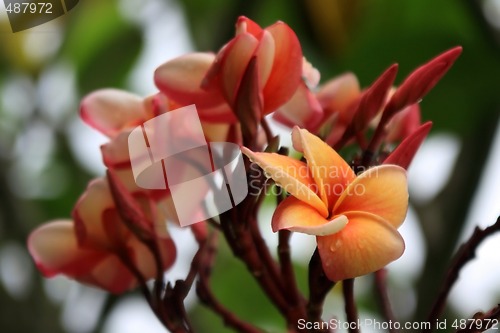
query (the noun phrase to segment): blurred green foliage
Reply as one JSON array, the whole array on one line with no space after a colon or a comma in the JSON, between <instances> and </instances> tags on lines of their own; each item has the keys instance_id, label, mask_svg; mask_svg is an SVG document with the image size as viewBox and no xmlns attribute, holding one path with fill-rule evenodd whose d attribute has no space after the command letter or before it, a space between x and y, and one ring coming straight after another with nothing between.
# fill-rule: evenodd
<instances>
[{"instance_id":1,"label":"blurred green foliage","mask_svg":"<svg viewBox=\"0 0 500 333\"><path fill-rule=\"evenodd\" d=\"M140 28L128 22L119 12L117 1L84 1L78 8L78 15L69 22L66 34L65 42L61 49L61 56L69 59L75 64L79 87L82 92L89 92L104 87L125 87L127 76L137 59L142 47L142 33Z\"/></svg>"},{"instance_id":2,"label":"blurred green foliage","mask_svg":"<svg viewBox=\"0 0 500 333\"><path fill-rule=\"evenodd\" d=\"M463 142L461 154L450 183L433 203L417 207L427 239L428 255L425 271L428 281L421 281L415 287L419 296L417 315L424 314L454 248L489 150L499 113L498 93L500 70L499 32L488 24L481 11L482 1L474 0L448 1L316 0L288 1L178 0L184 12L189 30L197 49L215 51L233 35L236 18L244 14L264 26L283 19L295 30L303 46L305 56L320 70L324 81L346 71L354 71L363 86L368 86L382 71L395 62L400 63L399 83L413 69L439 53L456 45L462 45L465 51L452 69L422 103L423 118L434 122L433 132L447 131L456 134ZM82 0L71 12L53 23L62 37L61 45L49 56L34 58L26 53L31 31L14 34L6 31L7 21L0 21L0 88L18 75L27 78L36 86L44 69L59 62L68 62L76 73L77 95L75 103L65 111L64 121L56 126L51 124L35 104L34 110L5 131L9 126L5 119L13 116L4 109L5 103L0 103L0 214L0 247L12 240L23 244L30 230L46 220L68 216L76 199L92 176L76 161L68 141L66 128L77 113L79 98L92 90L105 87L127 88L126 83L144 45L145 32L143 27L125 18L119 10L119 1ZM17 137L36 119L51 125L57 142L50 165L60 164L69 174L60 180L68 183L56 198L23 198L13 193L9 184L9 171L17 161L14 152ZM221 301L244 318L279 332L283 330L279 317L241 264L229 255L227 248L222 248L213 277L213 289ZM47 300L40 275L31 276L33 283L27 296L15 298L0 284L0 327L3 332L62 332L59 316L61 306ZM195 326L200 327L200 332L225 332L219 319L199 304L192 309ZM296 266L301 285L305 287L306 267ZM116 299L111 296L105 309L110 312ZM105 312L96 331L102 328ZM369 308L373 302L363 302Z\"/></svg>"}]
</instances>

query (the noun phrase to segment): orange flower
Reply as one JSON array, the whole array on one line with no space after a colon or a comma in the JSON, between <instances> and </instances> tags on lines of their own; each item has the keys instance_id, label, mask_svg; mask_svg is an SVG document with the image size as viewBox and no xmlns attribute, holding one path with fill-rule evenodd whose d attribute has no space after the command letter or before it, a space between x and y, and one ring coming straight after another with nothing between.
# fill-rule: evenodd
<instances>
[{"instance_id":1,"label":"orange flower","mask_svg":"<svg viewBox=\"0 0 500 333\"><path fill-rule=\"evenodd\" d=\"M39 270L47 277L62 274L80 282L96 286L114 293L121 293L136 286L139 282L124 263L124 259L132 265L147 279L153 278L157 274L154 258L148 247L144 244L129 230L121 219L113 200L109 185L106 179L100 178L91 182L86 191L80 198L73 211L73 220L58 220L42 225L32 232L28 240L28 248ZM164 217L156 211L150 201L141 193L136 193L135 198L140 205L144 214L148 217L142 227L157 244L161 257L163 270L167 270L175 262L176 252L175 245L164 228L157 228L156 221L162 226Z\"/></svg>"},{"instance_id":2,"label":"orange flower","mask_svg":"<svg viewBox=\"0 0 500 333\"><path fill-rule=\"evenodd\" d=\"M397 229L404 221L408 205L408 197L406 172L403 168L393 165L384 165L370 168L357 177L347 163L330 147L323 141L306 130L295 127L292 134L294 148L304 154L307 163L273 153L256 153L244 148L244 153L262 168L266 174L291 195L278 206L273 216L272 223L273 231L284 229L300 232L317 236L317 243L324 270L329 279L336 281L359 276L378 270L401 256L404 250L404 242Z\"/></svg>"}]
</instances>

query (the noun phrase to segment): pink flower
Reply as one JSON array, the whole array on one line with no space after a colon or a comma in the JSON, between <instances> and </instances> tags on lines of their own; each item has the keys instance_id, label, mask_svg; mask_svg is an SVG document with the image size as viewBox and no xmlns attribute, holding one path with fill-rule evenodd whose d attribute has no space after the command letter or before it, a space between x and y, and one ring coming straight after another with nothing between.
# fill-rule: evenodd
<instances>
[{"instance_id":1,"label":"pink flower","mask_svg":"<svg viewBox=\"0 0 500 333\"><path fill-rule=\"evenodd\" d=\"M456 47L439 55L413 71L407 77L398 88L392 88L397 71L397 63L391 66L367 88L361 91L356 77L352 74L348 73L328 82L322 86L317 94L317 98L323 107L326 115L324 120L328 122L328 116L333 126L325 142L333 145L338 142L346 132L352 137L365 131L369 125L376 126L380 123L384 125L379 131L384 133L379 137L384 138L386 142L392 142L402 140L416 130L420 124L420 111L418 105L420 101L439 81L451 67L462 51L462 47Z\"/></svg>"},{"instance_id":2,"label":"pink flower","mask_svg":"<svg viewBox=\"0 0 500 333\"><path fill-rule=\"evenodd\" d=\"M149 120L164 113L184 106L171 101L167 97L160 93L144 98L125 91L114 89L102 89L85 96L80 105L80 114L82 119L89 125L110 138L110 142L102 147L103 157L105 165L109 167L117 168L129 166L130 162L128 154L127 139L131 130ZM202 125L207 141L211 142L228 141L229 125L221 123L221 124L202 122ZM185 135L190 135L188 131ZM189 130L188 126L184 129Z\"/></svg>"},{"instance_id":3,"label":"pink flower","mask_svg":"<svg viewBox=\"0 0 500 333\"><path fill-rule=\"evenodd\" d=\"M136 286L138 281L127 265L133 266L147 280L157 275L154 258L149 248L133 233L126 226L117 210L107 180L102 177L91 182L86 190L78 201L73 211L73 220L58 220L50 222L39 227L30 234L28 241L29 251L40 271L47 277L61 274L83 283L93 285L114 293L121 293ZM134 194L134 198L141 208L144 216L148 216L142 227L148 231L148 235L157 245L161 258L161 268L166 271L175 261L176 253L175 245L163 227L163 217L147 197L139 192Z\"/></svg>"},{"instance_id":4,"label":"pink flower","mask_svg":"<svg viewBox=\"0 0 500 333\"><path fill-rule=\"evenodd\" d=\"M251 60L256 59L258 83L258 93L262 103L262 116L276 110L290 99L298 88L302 73L302 51L298 40L294 32L284 22L278 22L264 29L246 17L239 17L236 26L236 36L223 47L216 56L206 53L194 53L179 57L164 64L155 71L155 81L159 89L175 102L184 105L195 104L200 111L200 116L202 120L214 122L234 122L238 119L233 112L245 73L249 70Z\"/></svg>"},{"instance_id":5,"label":"pink flower","mask_svg":"<svg viewBox=\"0 0 500 333\"><path fill-rule=\"evenodd\" d=\"M135 95L124 91L113 89L101 89L88 95L81 101L80 113L83 120L91 126L109 137L110 141L101 147L104 164L120 176L122 182L130 193L141 192L155 201L165 214L169 221L177 222L178 218L168 189L156 190L148 190L138 187L133 177L128 144L129 135L134 128L155 117L175 109L182 107L171 101L164 95L160 93L144 98ZM225 142L234 140L238 142L239 138L231 135L230 130L230 124L202 122L202 128L207 142ZM189 140L191 131L190 123L176 123L177 128L168 129L179 133L178 137ZM173 177L177 179L187 178L192 180L194 170L178 170L179 174ZM204 224L193 225L193 230L199 238L205 233ZM159 184L164 183L163 174L161 178L157 180Z\"/></svg>"}]
</instances>

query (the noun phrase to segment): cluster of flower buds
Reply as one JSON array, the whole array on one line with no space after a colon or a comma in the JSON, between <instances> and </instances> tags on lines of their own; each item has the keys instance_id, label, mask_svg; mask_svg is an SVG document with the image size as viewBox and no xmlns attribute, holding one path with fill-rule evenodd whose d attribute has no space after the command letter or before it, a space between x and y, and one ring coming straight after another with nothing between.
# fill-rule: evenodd
<instances>
[{"instance_id":1,"label":"cluster of flower buds","mask_svg":"<svg viewBox=\"0 0 500 333\"><path fill-rule=\"evenodd\" d=\"M29 250L41 272L47 276L59 274L117 293L139 286L147 289L145 282L153 278L160 281L176 259L176 247L168 232L168 223L176 223L177 217L170 191L140 188L134 181L127 139L133 129L154 118L184 106L195 104L207 142L230 142L242 146L248 177L258 178L258 185L262 190L276 183L289 196L277 195L278 204L272 220L272 230L280 233L280 247L287 247L289 232L299 232L316 236L317 250L311 261L310 280L325 274L332 283L377 271L402 255L405 244L397 229L404 221L408 205L406 170L431 127L431 122L421 123L419 103L449 69L461 52L460 46L449 50L413 71L399 87L394 87L398 66L393 64L369 86L362 90L355 75L347 72L320 85L320 74L303 56L298 38L287 24L278 22L264 29L247 17L240 17L236 24L236 35L216 53L191 53L166 62L155 71L154 79L159 92L144 99L124 91L105 89L91 93L81 101L80 115L86 123L110 138L101 148L104 163L108 169L106 176L92 181L75 206L72 220L57 220L41 226L32 233L28 241ZM250 191L250 195L233 209L207 221L190 226L202 250L193 260L192 271L187 280L198 274L201 281L198 291L204 303L215 304L206 282L206 269L213 260L206 245L214 234L221 232L235 255L244 262L270 299L290 322L314 315L296 288L285 250L276 262L258 231L257 214L265 193ZM281 147L269 124L269 116L289 128L294 148L303 158L299 159L288 156L288 149ZM347 145L356 145L359 152L352 163L346 162L337 152ZM308 305L321 304L326 290L313 291ZM241 328L243 323L221 311L228 324ZM169 298L178 289L163 285L167 289L157 296ZM180 322L160 313L159 317L168 326ZM179 131L187 138L190 134L189 123ZM311 288L322 288L320 284L309 283ZM176 177L183 177L183 169ZM261 169L262 176L255 175Z\"/></svg>"}]
</instances>

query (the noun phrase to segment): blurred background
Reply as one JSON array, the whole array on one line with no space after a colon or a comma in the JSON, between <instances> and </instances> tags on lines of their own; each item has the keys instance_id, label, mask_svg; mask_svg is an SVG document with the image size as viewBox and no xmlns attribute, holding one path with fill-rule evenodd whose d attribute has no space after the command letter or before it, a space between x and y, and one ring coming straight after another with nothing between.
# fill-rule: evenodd
<instances>
[{"instance_id":1,"label":"blurred background","mask_svg":"<svg viewBox=\"0 0 500 333\"><path fill-rule=\"evenodd\" d=\"M37 272L26 250L26 239L31 229L51 219L69 217L73 205L90 179L104 173L98 146L106 140L80 121L77 113L80 98L95 89L110 87L126 89L144 96L155 92L152 76L155 68L169 59L193 50L216 51L233 36L236 18L243 14L265 27L280 19L292 27L301 41L304 55L322 73L322 82L346 71L353 71L365 88L394 61L401 64L397 84L414 68L453 46L460 45L465 49L454 67L422 102L423 120L432 120L435 126L410 169L410 190L412 202L408 218L401 230L408 246L404 256L390 266L390 292L397 317L402 321L422 320L428 312L452 255L459 243L470 235L475 225L486 226L493 223L500 212L500 178L497 172L500 165L500 0L414 1L353 0L251 1L217 0L81 0L75 8L62 17L29 30L12 34L3 3L0 9L0 331L8 333L52 332L85 333L96 332L111 333L164 332L139 295L133 292L117 297L75 283L61 277L46 280ZM477 311L489 310L500 301L500 234L490 238L479 249L477 259L466 266L452 292L445 318L469 318ZM223 245L213 277L213 289L220 300L242 317L273 332L284 332L282 320L246 273L243 265L232 258ZM172 230L180 253L173 271L167 275L172 281L183 277L195 250L190 235L183 230ZM220 320L190 297L187 304L198 332L226 332ZM371 277L357 279L356 290L362 318L380 318L373 298ZM301 287L305 290L307 264L312 252L311 239L294 236L293 254ZM343 317L343 303L337 286L328 299L324 318ZM267 222L274 207L268 205L262 215L262 229L271 246L277 242Z\"/></svg>"}]
</instances>

